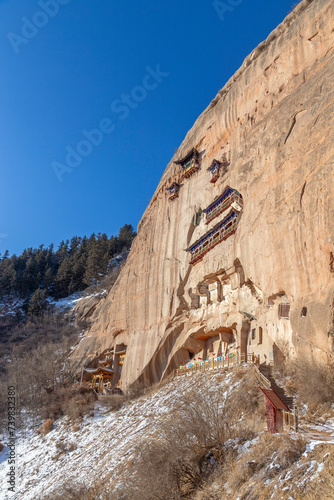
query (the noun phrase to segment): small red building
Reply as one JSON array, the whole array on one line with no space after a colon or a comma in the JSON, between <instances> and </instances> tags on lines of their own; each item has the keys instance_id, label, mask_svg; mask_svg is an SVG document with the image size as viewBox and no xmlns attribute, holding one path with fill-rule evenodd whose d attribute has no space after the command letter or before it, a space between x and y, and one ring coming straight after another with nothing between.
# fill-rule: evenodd
<instances>
[{"instance_id":1,"label":"small red building","mask_svg":"<svg viewBox=\"0 0 334 500\"><path fill-rule=\"evenodd\" d=\"M283 415L282 410L290 411L289 410L288 406L284 403L273 389L263 389L259 387L260 390L264 395L266 399L266 410L268 431L272 433L283 431Z\"/></svg>"}]
</instances>

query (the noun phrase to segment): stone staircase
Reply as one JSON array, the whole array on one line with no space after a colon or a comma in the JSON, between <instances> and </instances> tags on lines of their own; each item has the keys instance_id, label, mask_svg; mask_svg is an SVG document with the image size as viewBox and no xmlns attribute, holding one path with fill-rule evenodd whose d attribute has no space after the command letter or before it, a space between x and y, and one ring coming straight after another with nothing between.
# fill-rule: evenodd
<instances>
[{"instance_id":1,"label":"stone staircase","mask_svg":"<svg viewBox=\"0 0 334 500\"><path fill-rule=\"evenodd\" d=\"M291 409L293 408L294 404L294 399L291 397L287 396L284 390L284 389L277 385L276 381L272 375L271 366L265 365L260 365L258 368L262 375L268 379L271 385L271 389L273 389L282 401Z\"/></svg>"}]
</instances>

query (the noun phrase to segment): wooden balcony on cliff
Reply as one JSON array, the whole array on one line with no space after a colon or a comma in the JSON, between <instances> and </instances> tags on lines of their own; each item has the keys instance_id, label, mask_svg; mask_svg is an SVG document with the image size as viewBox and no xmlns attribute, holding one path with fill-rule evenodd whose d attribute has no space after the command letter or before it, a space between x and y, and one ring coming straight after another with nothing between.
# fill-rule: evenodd
<instances>
[{"instance_id":1,"label":"wooden balcony on cliff","mask_svg":"<svg viewBox=\"0 0 334 500\"><path fill-rule=\"evenodd\" d=\"M206 224L208 224L214 219L230 208L232 206L235 211L241 211L243 207L243 201L242 197L238 191L227 186L224 191L222 195L219 197L204 210L203 211L206 215Z\"/></svg>"},{"instance_id":2,"label":"wooden balcony on cliff","mask_svg":"<svg viewBox=\"0 0 334 500\"><path fill-rule=\"evenodd\" d=\"M226 158L226 156L224 156L221 162L215 159L213 161L209 168L207 170L211 173L212 177L210 181L213 185L214 186L217 181L222 174L226 172L228 164L229 164Z\"/></svg>"},{"instance_id":3,"label":"wooden balcony on cliff","mask_svg":"<svg viewBox=\"0 0 334 500\"><path fill-rule=\"evenodd\" d=\"M177 165L181 165L182 169L182 179L185 179L190 177L196 172L199 170L199 154L198 152L194 147L185 157L175 162Z\"/></svg>"},{"instance_id":4,"label":"wooden balcony on cliff","mask_svg":"<svg viewBox=\"0 0 334 500\"><path fill-rule=\"evenodd\" d=\"M169 200L171 201L178 197L179 193L179 192L181 185L175 182L169 187L165 189L168 191L169 191L170 195L169 196Z\"/></svg>"},{"instance_id":5,"label":"wooden balcony on cliff","mask_svg":"<svg viewBox=\"0 0 334 500\"><path fill-rule=\"evenodd\" d=\"M214 248L218 244L225 240L234 234L237 228L238 223L240 219L240 212L235 211L233 210L224 220L220 222L212 229L199 239L192 245L186 250L191 253L191 259L190 264L195 264L201 260L205 255L208 252Z\"/></svg>"}]
</instances>

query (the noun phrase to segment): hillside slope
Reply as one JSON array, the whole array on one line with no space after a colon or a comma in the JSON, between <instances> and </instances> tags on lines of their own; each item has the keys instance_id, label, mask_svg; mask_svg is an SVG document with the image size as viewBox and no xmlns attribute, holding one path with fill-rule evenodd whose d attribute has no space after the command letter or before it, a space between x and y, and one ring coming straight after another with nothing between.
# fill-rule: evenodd
<instances>
[{"instance_id":1,"label":"hillside slope","mask_svg":"<svg viewBox=\"0 0 334 500\"><path fill-rule=\"evenodd\" d=\"M328 424L327 431L322 437L309 435L306 439L299 434L269 435L265 430L264 404L251 368L239 368L226 372L212 372L174 379L140 398L127 403L116 412L104 404L105 397L96 403L94 416L87 416L81 421L70 421L67 417L57 421L56 428L44 437L31 430L26 431L26 437L21 436L17 441L18 465L17 492L13 498L2 494L3 499L10 498L33 500L66 498L126 500L174 499L175 478L170 475L176 462L178 470L182 470L182 464L195 464L204 480L195 482L191 498L202 499L246 498L242 496L247 492L247 498L260 498L277 498L277 487L281 493L279 499L296 498L295 491L299 493L299 498L320 498L311 494L331 477L334 460L334 422ZM0 455L0 480L4 486L7 463L8 447Z\"/></svg>"}]
</instances>

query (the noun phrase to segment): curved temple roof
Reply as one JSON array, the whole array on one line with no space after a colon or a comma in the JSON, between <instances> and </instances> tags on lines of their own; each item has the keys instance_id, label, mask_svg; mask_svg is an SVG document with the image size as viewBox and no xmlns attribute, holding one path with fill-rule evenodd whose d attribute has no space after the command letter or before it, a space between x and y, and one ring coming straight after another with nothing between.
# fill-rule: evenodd
<instances>
[{"instance_id":1,"label":"curved temple roof","mask_svg":"<svg viewBox=\"0 0 334 500\"><path fill-rule=\"evenodd\" d=\"M177 189L181 187L181 185L176 182L173 182L170 187L167 187L166 190L170 191L170 192L175 189Z\"/></svg>"},{"instance_id":2,"label":"curved temple roof","mask_svg":"<svg viewBox=\"0 0 334 500\"><path fill-rule=\"evenodd\" d=\"M115 371L109 368L101 367L97 367L99 368L84 368L84 371L91 374L97 374L101 373L106 374L113 374L114 372Z\"/></svg>"},{"instance_id":3,"label":"curved temple roof","mask_svg":"<svg viewBox=\"0 0 334 500\"><path fill-rule=\"evenodd\" d=\"M183 158L179 160L174 162L176 164L181 165L183 164L193 156L196 156L194 157L198 158L199 154L197 150L194 148L192 148L190 152Z\"/></svg>"},{"instance_id":4,"label":"curved temple roof","mask_svg":"<svg viewBox=\"0 0 334 500\"><path fill-rule=\"evenodd\" d=\"M209 167L207 169L208 171L213 172L218 168L220 169L221 168L223 164L219 161L217 160L213 160L213 161Z\"/></svg>"}]
</instances>

